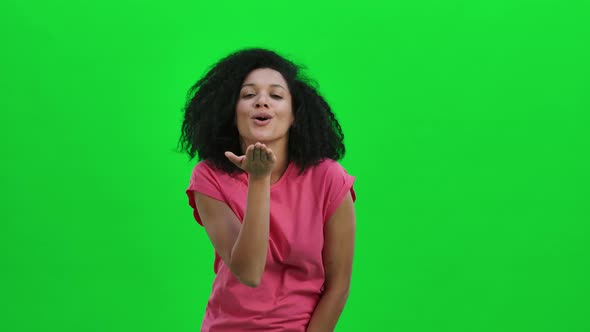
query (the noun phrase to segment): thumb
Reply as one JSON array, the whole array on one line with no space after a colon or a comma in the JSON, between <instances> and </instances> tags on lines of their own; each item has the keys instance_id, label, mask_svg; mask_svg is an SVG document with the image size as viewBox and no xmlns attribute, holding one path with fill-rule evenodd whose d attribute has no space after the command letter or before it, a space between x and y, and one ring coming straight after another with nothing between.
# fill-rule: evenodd
<instances>
[{"instance_id":1,"label":"thumb","mask_svg":"<svg viewBox=\"0 0 590 332\"><path fill-rule=\"evenodd\" d=\"M233 163L237 166L240 167L243 160L245 156L238 156L233 153L229 151L226 151L225 154L226 157Z\"/></svg>"}]
</instances>

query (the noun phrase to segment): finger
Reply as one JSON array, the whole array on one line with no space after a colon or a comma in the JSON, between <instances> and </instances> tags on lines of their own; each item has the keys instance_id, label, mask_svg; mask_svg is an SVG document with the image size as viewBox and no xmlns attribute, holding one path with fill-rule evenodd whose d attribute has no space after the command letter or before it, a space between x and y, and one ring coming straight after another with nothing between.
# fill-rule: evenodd
<instances>
[{"instance_id":1,"label":"finger","mask_svg":"<svg viewBox=\"0 0 590 332\"><path fill-rule=\"evenodd\" d=\"M261 148L260 159L261 161L266 162L268 161L268 147L267 149L266 145L262 144Z\"/></svg>"},{"instance_id":2,"label":"finger","mask_svg":"<svg viewBox=\"0 0 590 332\"><path fill-rule=\"evenodd\" d=\"M244 158L244 156L238 156L233 153L229 151L226 151L225 154L226 157L233 163L237 166L240 167L241 164Z\"/></svg>"},{"instance_id":3,"label":"finger","mask_svg":"<svg viewBox=\"0 0 590 332\"><path fill-rule=\"evenodd\" d=\"M230 151L227 151L224 153L227 158L231 161L232 161L232 162L238 158L238 156L234 154L234 153Z\"/></svg>"},{"instance_id":4,"label":"finger","mask_svg":"<svg viewBox=\"0 0 590 332\"><path fill-rule=\"evenodd\" d=\"M245 155L247 161L248 159L248 162L252 161L253 159L254 145L249 145L247 149Z\"/></svg>"},{"instance_id":5,"label":"finger","mask_svg":"<svg viewBox=\"0 0 590 332\"><path fill-rule=\"evenodd\" d=\"M258 143L256 143L254 150L253 156L253 160L259 161L260 160L261 148L260 144Z\"/></svg>"},{"instance_id":6,"label":"finger","mask_svg":"<svg viewBox=\"0 0 590 332\"><path fill-rule=\"evenodd\" d=\"M264 153L265 160L269 161L273 161L273 159L274 155L272 151L269 147L265 146Z\"/></svg>"},{"instance_id":7,"label":"finger","mask_svg":"<svg viewBox=\"0 0 590 332\"><path fill-rule=\"evenodd\" d=\"M273 152L271 151L273 150L268 149L266 153L267 159L269 161L273 162L275 161Z\"/></svg>"}]
</instances>

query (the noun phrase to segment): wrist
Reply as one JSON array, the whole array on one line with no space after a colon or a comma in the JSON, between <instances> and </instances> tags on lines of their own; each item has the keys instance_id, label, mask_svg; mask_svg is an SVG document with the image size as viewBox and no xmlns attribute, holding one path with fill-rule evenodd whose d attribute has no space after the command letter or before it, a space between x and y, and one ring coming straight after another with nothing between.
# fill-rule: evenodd
<instances>
[{"instance_id":1,"label":"wrist","mask_svg":"<svg viewBox=\"0 0 590 332\"><path fill-rule=\"evenodd\" d=\"M248 178L248 183L250 184L254 183L259 184L266 184L266 183L270 184L271 178L271 174L261 175L250 175L249 173Z\"/></svg>"}]
</instances>

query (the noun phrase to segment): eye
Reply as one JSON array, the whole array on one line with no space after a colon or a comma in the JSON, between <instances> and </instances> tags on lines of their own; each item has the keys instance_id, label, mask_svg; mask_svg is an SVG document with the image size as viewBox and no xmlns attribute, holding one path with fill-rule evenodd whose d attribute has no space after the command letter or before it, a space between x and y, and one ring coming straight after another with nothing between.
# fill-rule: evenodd
<instances>
[{"instance_id":1,"label":"eye","mask_svg":"<svg viewBox=\"0 0 590 332\"><path fill-rule=\"evenodd\" d=\"M278 95L274 94L276 95L272 95L272 97L277 99L281 99L283 98L279 95Z\"/></svg>"},{"instance_id":2,"label":"eye","mask_svg":"<svg viewBox=\"0 0 590 332\"><path fill-rule=\"evenodd\" d=\"M243 95L243 98L248 98L254 96L254 94L252 93L247 93Z\"/></svg>"}]
</instances>

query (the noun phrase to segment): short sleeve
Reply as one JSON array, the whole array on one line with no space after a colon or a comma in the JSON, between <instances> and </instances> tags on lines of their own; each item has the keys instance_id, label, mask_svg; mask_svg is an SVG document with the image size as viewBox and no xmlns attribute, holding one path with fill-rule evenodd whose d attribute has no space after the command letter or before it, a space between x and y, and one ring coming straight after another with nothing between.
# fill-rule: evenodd
<instances>
[{"instance_id":1,"label":"short sleeve","mask_svg":"<svg viewBox=\"0 0 590 332\"><path fill-rule=\"evenodd\" d=\"M355 177L348 174L346 170L336 161L330 161L325 174L325 185L326 191L325 195L324 216L324 222L330 219L330 218L342 202L347 193L350 192L354 203L356 200L356 195L353 186L355 179Z\"/></svg>"},{"instance_id":2,"label":"short sleeve","mask_svg":"<svg viewBox=\"0 0 590 332\"><path fill-rule=\"evenodd\" d=\"M201 160L193 169L190 179L188 188L185 190L188 197L189 204L193 209L193 213L196 221L202 226L202 221L199 215L194 197L194 191L198 192L221 201L225 201L217 175L213 169L205 162Z\"/></svg>"}]
</instances>

